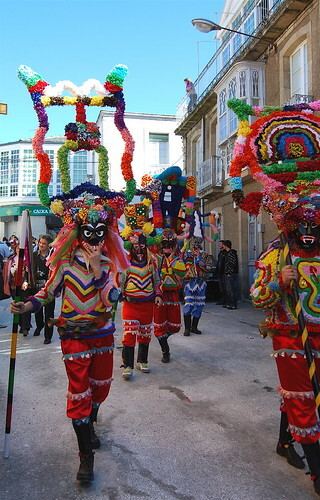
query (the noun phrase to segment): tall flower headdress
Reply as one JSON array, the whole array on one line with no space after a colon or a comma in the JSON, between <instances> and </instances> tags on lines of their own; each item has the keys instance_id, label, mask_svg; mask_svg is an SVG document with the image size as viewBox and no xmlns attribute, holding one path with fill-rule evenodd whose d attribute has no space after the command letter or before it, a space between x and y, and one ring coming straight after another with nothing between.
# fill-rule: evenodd
<instances>
[{"instance_id":1,"label":"tall flower headdress","mask_svg":"<svg viewBox=\"0 0 320 500\"><path fill-rule=\"evenodd\" d=\"M261 204L282 231L289 232L298 225L298 221L304 219L320 222L319 210L320 206L320 118L315 115L314 111L320 111L320 101L280 107L252 107L237 99L230 99L227 104L237 115L239 120L238 136L234 149L232 162L230 168L230 185L234 200L239 207L248 212L258 216ZM252 178L261 183L263 187L261 192L251 192L245 198L242 188L241 172L247 167L251 170ZM251 126L249 122L249 115L258 118Z\"/></svg>"},{"instance_id":2,"label":"tall flower headdress","mask_svg":"<svg viewBox=\"0 0 320 500\"><path fill-rule=\"evenodd\" d=\"M126 185L126 196L127 202L131 201L135 193L136 186L132 171L132 163L134 147L134 142L130 133L125 124L124 119L125 102L123 92L123 82L127 72L127 66L117 64L107 76L104 85L94 79L89 79L79 87L70 81L60 81L53 87L41 78L42 77L27 66L19 66L18 71L18 76L26 85L30 94L38 119L39 125L32 142L35 156L40 164L40 176L38 184L38 192L41 203L45 206L49 206L48 186L52 175L52 166L48 154L44 151L43 146L49 126L49 122L46 108L53 106L76 106L76 123L69 123L65 128L66 143L58 150L58 161L61 177L62 190L66 193L70 193L70 176L68 160L68 151L93 150L98 154L98 168L101 188L108 190L108 154L106 148L100 144L100 134L97 124L86 121L86 106L115 107L114 122L121 135L125 145L121 161L121 169ZM63 91L68 91L70 96L62 96ZM96 92L96 96L90 96L92 89Z\"/></svg>"}]
</instances>

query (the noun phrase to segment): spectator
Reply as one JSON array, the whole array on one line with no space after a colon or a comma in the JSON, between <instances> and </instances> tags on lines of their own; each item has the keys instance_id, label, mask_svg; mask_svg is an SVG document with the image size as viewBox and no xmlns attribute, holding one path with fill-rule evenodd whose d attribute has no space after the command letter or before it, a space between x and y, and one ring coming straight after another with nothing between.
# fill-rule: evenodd
<instances>
[{"instance_id":1,"label":"spectator","mask_svg":"<svg viewBox=\"0 0 320 500\"><path fill-rule=\"evenodd\" d=\"M51 235L45 234L39 237L39 249L34 252L33 257L33 267L35 286L34 294L41 290L45 285L48 279L49 273L49 267L45 264L50 253L49 245L52 243ZM54 317L55 301L54 299L49 303L47 304L35 313L36 329L34 332L34 336L39 336L42 329L44 328L44 344L50 344L53 333L53 326L49 326L48 323L49 319Z\"/></svg>"},{"instance_id":2,"label":"spectator","mask_svg":"<svg viewBox=\"0 0 320 500\"><path fill-rule=\"evenodd\" d=\"M226 251L223 247L224 241L220 239L219 244L219 248L220 250L218 256L216 268L216 274L218 281L220 296L219 300L216 305L225 305L226 303L226 289L224 276L225 262Z\"/></svg>"},{"instance_id":3,"label":"spectator","mask_svg":"<svg viewBox=\"0 0 320 500\"><path fill-rule=\"evenodd\" d=\"M224 272L226 295L226 304L222 306L232 310L237 309L238 282L238 259L236 250L232 249L232 244L230 240L223 240L223 248L226 252L225 257Z\"/></svg>"},{"instance_id":4,"label":"spectator","mask_svg":"<svg viewBox=\"0 0 320 500\"><path fill-rule=\"evenodd\" d=\"M195 106L197 98L197 94L193 83L189 78L185 78L184 81L186 84L186 89L187 95L189 98L188 108L187 110L189 114L193 109Z\"/></svg>"},{"instance_id":5,"label":"spectator","mask_svg":"<svg viewBox=\"0 0 320 500\"><path fill-rule=\"evenodd\" d=\"M5 262L3 270L4 284L4 291L10 296L14 299L16 295L16 277L18 266L19 242L16 236L10 238L12 242L13 248L13 255ZM25 262L23 264L23 270L21 292L21 297L20 295L21 302L25 302L30 294L29 281L29 274ZM31 312L25 312L19 316L19 324L20 330L19 332L25 336L27 336L32 326L31 323Z\"/></svg>"}]
</instances>

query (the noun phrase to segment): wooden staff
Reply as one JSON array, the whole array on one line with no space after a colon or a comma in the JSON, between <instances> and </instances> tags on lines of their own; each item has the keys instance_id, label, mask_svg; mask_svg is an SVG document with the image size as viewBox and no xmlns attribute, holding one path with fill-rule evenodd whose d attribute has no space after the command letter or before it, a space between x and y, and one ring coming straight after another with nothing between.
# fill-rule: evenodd
<instances>
[{"instance_id":1,"label":"wooden staff","mask_svg":"<svg viewBox=\"0 0 320 500\"><path fill-rule=\"evenodd\" d=\"M309 376L313 389L318 417L320 418L319 408L320 402L320 393L319 382L316 370L315 360L310 343L306 324L302 309L302 306L296 281L292 279L291 286L292 288L293 302L297 319L301 334L302 341L308 366ZM284 233L280 232L280 239L283 251L284 258L287 265L293 265L287 239Z\"/></svg>"},{"instance_id":2,"label":"wooden staff","mask_svg":"<svg viewBox=\"0 0 320 500\"><path fill-rule=\"evenodd\" d=\"M13 391L14 385L15 367L17 344L19 320L19 314L14 314L13 319L10 359L7 402L5 434L4 453L4 458L9 458L10 435L11 429L12 412L13 402ZM29 216L29 212L26 210L22 212L21 226L21 230L19 251L18 258L18 266L16 276L16 288L14 301L18 303L21 299L21 292L23 268L24 253L27 237L27 232Z\"/></svg>"}]
</instances>

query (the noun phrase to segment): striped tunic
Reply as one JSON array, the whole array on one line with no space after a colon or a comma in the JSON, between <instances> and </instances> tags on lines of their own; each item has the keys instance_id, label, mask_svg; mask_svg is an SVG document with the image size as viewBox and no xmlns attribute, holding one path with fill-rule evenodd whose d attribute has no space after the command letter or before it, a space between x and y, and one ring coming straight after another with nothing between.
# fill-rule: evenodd
<instances>
[{"instance_id":1,"label":"striped tunic","mask_svg":"<svg viewBox=\"0 0 320 500\"><path fill-rule=\"evenodd\" d=\"M37 293L34 297L29 298L33 304L34 312L51 301L61 292L63 293L61 316L62 320L93 320L111 308L113 304L118 298L118 292L107 260L101 260L102 276L98 279L95 278L91 268L87 266L86 262L81 258L81 254L77 253L74 258L72 265L70 265L70 254L65 255L61 260L58 268L51 275L44 288Z\"/></svg>"},{"instance_id":2,"label":"striped tunic","mask_svg":"<svg viewBox=\"0 0 320 500\"><path fill-rule=\"evenodd\" d=\"M150 263L138 263L132 262L129 268L123 273L122 280L122 292L123 296L136 301L152 301L156 295L162 296L159 275L154 259Z\"/></svg>"}]
</instances>

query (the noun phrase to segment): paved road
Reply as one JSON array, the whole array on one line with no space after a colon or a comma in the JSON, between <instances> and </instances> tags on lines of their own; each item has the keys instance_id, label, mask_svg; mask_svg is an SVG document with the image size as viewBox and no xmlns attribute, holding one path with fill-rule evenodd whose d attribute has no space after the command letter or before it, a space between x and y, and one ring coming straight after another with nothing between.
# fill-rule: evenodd
<instances>
[{"instance_id":1,"label":"paved road","mask_svg":"<svg viewBox=\"0 0 320 500\"><path fill-rule=\"evenodd\" d=\"M270 340L260 338L256 325L264 316L246 303L241 303L237 311L228 311L212 303L208 303L199 324L204 334L185 337L181 333L170 338L172 361L167 365L161 364L159 344L153 338L150 351L151 374L136 373L131 381L121 380L120 349L116 349L114 379L108 402L101 408L97 429L103 444L95 456L95 481L87 487L81 486L75 479L78 463L76 441L70 421L65 416L66 379L56 332L52 345L43 345L43 337L19 337L15 383L13 417L9 460L0 458L0 499L19 500L57 499L164 500L273 500L297 498L306 500L316 498L311 482L304 472L290 467L285 460L274 453L278 435L279 399L275 388L278 383L273 359L269 355L271 348ZM6 321L9 327L0 331L0 419L3 423L0 429L0 447L4 434L11 324L7 300L0 303L0 323ZM119 346L121 338L120 317L117 313L116 323L119 327L115 343Z\"/></svg>"}]
</instances>

